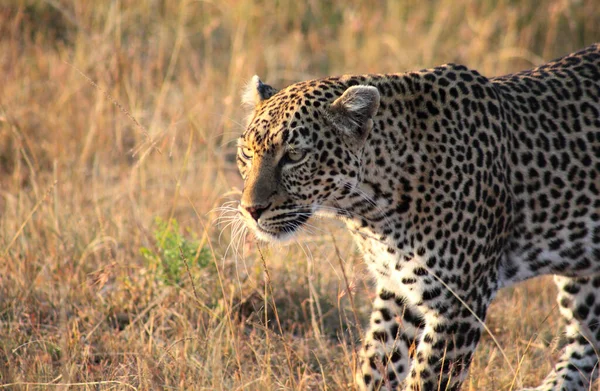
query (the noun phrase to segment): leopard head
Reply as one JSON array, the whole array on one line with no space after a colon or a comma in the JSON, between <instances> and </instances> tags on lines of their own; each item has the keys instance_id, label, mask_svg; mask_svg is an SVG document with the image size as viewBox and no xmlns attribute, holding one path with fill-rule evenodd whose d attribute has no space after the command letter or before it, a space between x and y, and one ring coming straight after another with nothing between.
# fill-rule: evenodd
<instances>
[{"instance_id":1,"label":"leopard head","mask_svg":"<svg viewBox=\"0 0 600 391\"><path fill-rule=\"evenodd\" d=\"M373 126L373 119L379 107L380 96L377 88L371 86L353 85L330 79L298 83L279 91L264 83L255 75L243 95L245 104L252 108L247 127L238 141L237 165L245 182L239 209L246 223L255 233L258 238L267 241L285 241L301 228L314 213L329 214L360 181L362 152L367 138Z\"/></svg>"}]
</instances>

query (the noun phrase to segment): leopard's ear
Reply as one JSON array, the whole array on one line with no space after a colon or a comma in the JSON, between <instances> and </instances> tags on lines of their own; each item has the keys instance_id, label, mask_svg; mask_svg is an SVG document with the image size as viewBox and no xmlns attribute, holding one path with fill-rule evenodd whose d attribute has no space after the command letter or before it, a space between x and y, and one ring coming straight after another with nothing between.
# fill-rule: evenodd
<instances>
[{"instance_id":1,"label":"leopard's ear","mask_svg":"<svg viewBox=\"0 0 600 391\"><path fill-rule=\"evenodd\" d=\"M247 85L245 87L242 93L242 103L246 106L253 108L261 102L268 99L275 94L277 90L269 85L263 83L257 75L254 75Z\"/></svg>"},{"instance_id":2,"label":"leopard's ear","mask_svg":"<svg viewBox=\"0 0 600 391\"><path fill-rule=\"evenodd\" d=\"M377 88L372 86L367 86L360 85L349 87L342 95L332 103L331 110L334 115L334 122L347 134L355 138L359 141L365 140L373 125L373 119L379 107L380 99L380 94Z\"/></svg>"}]
</instances>

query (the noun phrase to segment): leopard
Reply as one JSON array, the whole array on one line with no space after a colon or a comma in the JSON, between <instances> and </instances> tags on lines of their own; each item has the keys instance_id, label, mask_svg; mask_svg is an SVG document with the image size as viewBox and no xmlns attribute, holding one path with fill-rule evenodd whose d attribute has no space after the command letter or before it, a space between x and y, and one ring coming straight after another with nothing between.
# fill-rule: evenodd
<instances>
[{"instance_id":1,"label":"leopard","mask_svg":"<svg viewBox=\"0 0 600 391\"><path fill-rule=\"evenodd\" d=\"M355 387L361 390L459 390L467 378L475 350L485 329L486 313L498 290L541 275L554 275L559 311L565 321L565 346L550 373L535 390L589 390L599 372L597 351L600 347L600 43L526 71L489 78L468 67L452 63L418 71L390 74L358 74L301 81L278 90L254 76L243 91L243 101L248 107L247 125L238 139L236 161L244 183L237 212L258 240L280 244L295 238L313 216L342 220L353 238L375 283L376 295L355 368Z\"/></svg>"}]
</instances>

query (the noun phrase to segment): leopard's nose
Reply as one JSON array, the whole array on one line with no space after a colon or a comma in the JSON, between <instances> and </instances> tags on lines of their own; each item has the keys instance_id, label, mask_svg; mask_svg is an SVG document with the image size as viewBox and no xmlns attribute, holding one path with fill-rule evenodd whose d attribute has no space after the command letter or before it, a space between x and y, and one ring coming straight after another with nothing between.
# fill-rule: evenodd
<instances>
[{"instance_id":1,"label":"leopard's nose","mask_svg":"<svg viewBox=\"0 0 600 391\"><path fill-rule=\"evenodd\" d=\"M243 207L252 217L255 221L259 221L258 220L262 214L268 207L268 204L267 206L259 205L254 205L252 206Z\"/></svg>"}]
</instances>

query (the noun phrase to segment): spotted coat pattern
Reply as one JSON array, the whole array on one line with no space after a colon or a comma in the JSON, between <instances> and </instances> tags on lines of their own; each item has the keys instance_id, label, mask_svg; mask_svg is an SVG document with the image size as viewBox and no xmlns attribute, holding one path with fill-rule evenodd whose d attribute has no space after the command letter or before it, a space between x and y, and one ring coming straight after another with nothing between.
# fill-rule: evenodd
<instances>
[{"instance_id":1,"label":"spotted coat pattern","mask_svg":"<svg viewBox=\"0 0 600 391\"><path fill-rule=\"evenodd\" d=\"M260 239L279 242L295 234L313 214L338 217L345 221L376 280L377 296L362 349L356 381L360 389L458 390L466 377L473 354L481 335L488 306L499 289L542 274L554 274L558 286L560 311L566 319L568 343L559 361L538 390L586 390L598 372L596 350L600 344L600 45L595 45L535 69L490 79L464 66L450 64L431 69L401 74L342 76L297 83L278 92L254 77L245 96L254 109L239 143L238 165L245 182L239 212Z\"/></svg>"}]
</instances>

